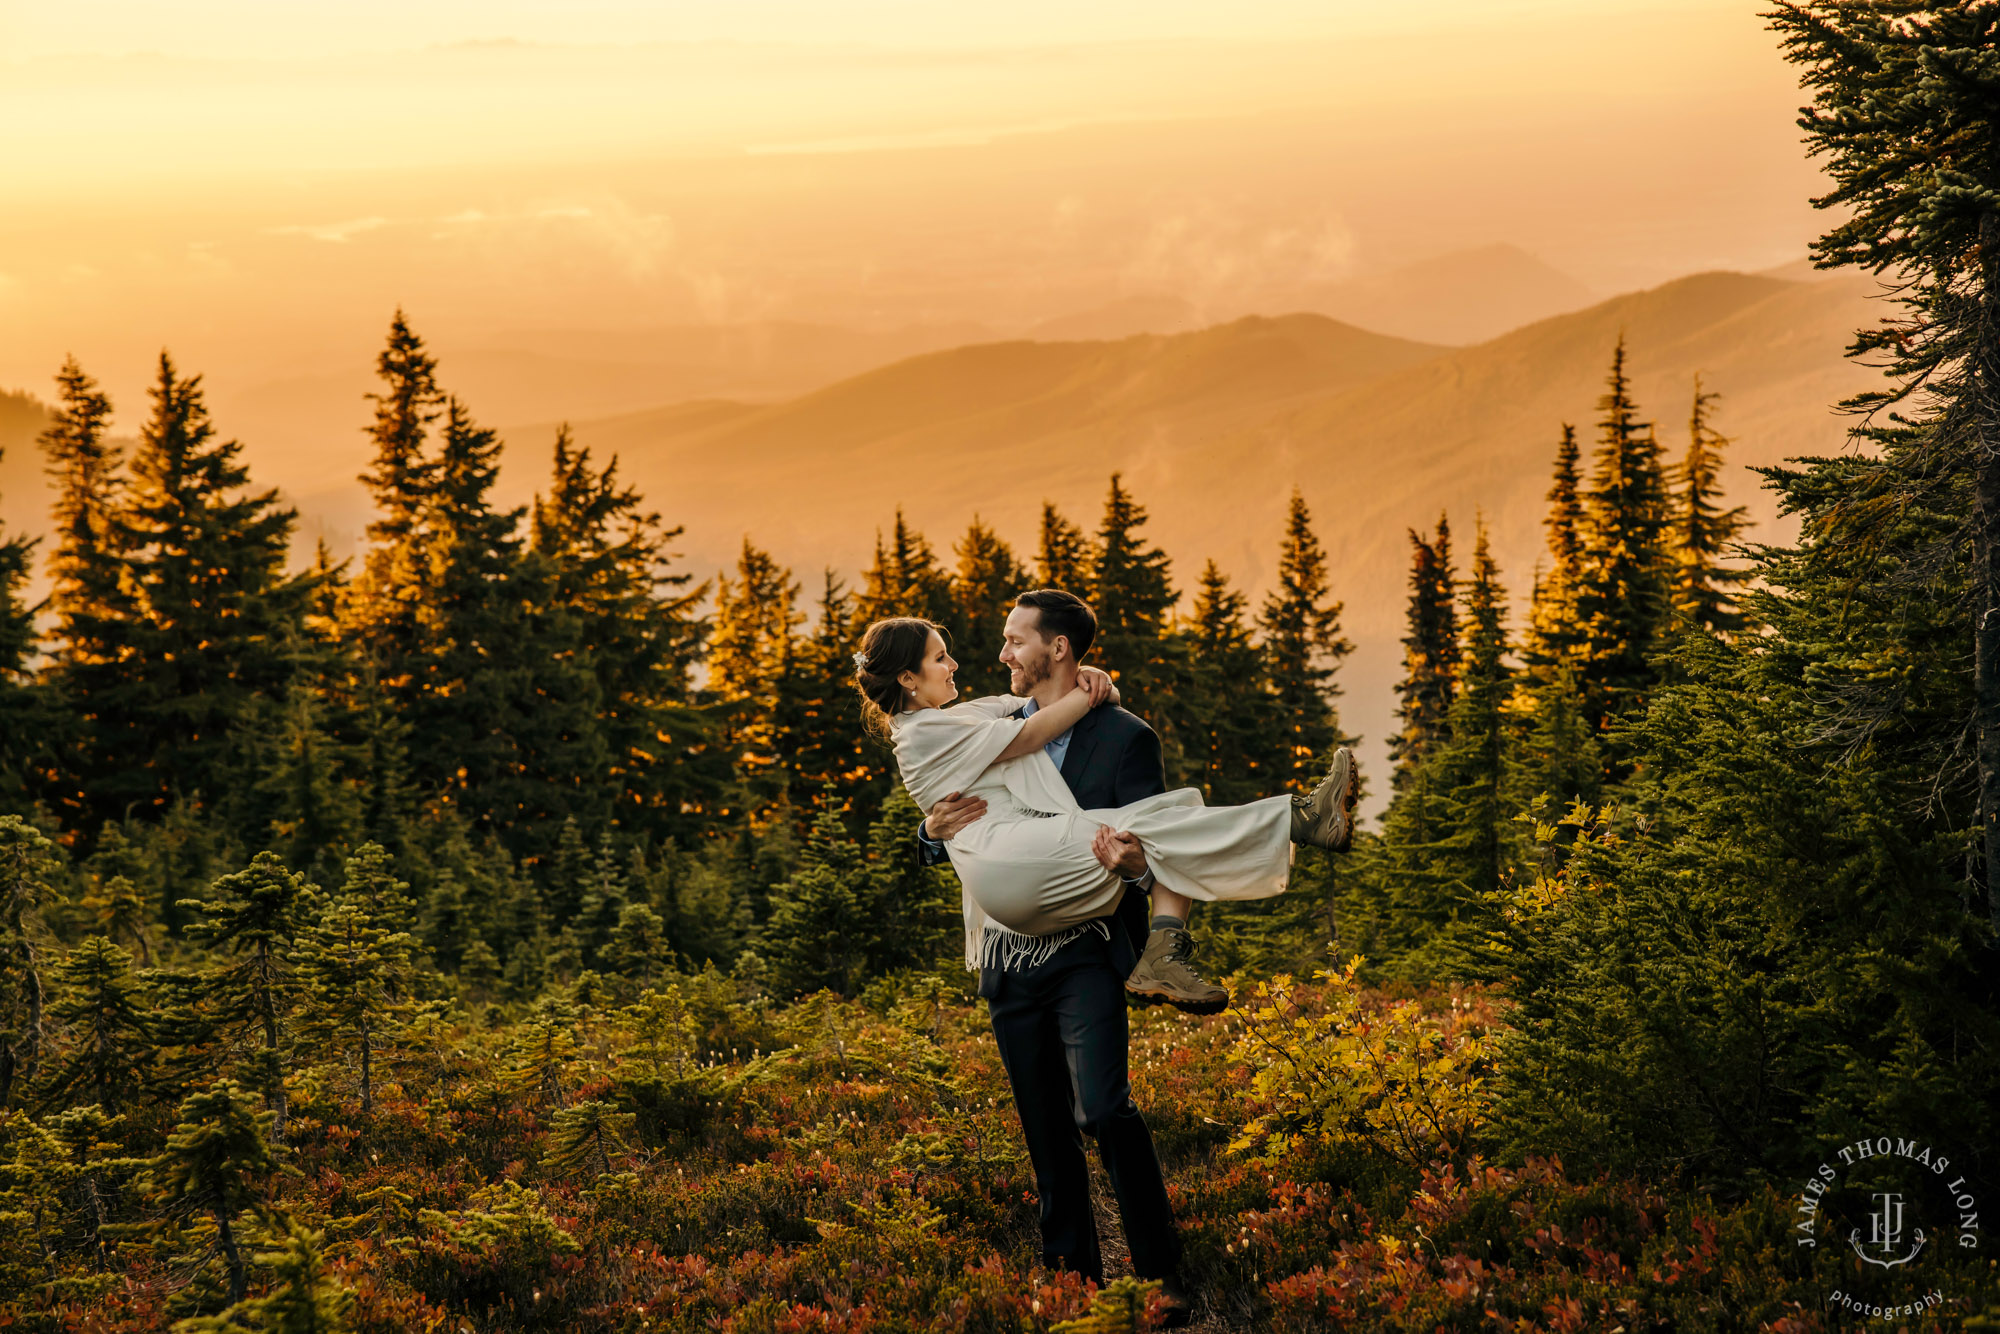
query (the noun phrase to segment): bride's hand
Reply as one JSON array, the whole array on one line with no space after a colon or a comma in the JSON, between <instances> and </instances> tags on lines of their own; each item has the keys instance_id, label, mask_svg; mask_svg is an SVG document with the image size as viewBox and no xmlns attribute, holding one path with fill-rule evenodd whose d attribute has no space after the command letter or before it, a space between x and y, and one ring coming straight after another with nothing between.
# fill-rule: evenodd
<instances>
[{"instance_id":1,"label":"bride's hand","mask_svg":"<svg viewBox=\"0 0 2000 1334\"><path fill-rule=\"evenodd\" d=\"M1094 667L1085 666L1079 669L1078 685L1087 692L1091 707L1096 707L1106 702L1117 703L1120 697L1116 687L1107 673Z\"/></svg>"}]
</instances>

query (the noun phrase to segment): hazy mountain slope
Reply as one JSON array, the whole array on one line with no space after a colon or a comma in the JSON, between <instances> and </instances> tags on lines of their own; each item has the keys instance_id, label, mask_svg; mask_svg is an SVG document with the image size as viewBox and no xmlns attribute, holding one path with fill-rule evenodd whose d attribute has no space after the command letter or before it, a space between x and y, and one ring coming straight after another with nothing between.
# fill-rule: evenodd
<instances>
[{"instance_id":1,"label":"hazy mountain slope","mask_svg":"<svg viewBox=\"0 0 2000 1334\"><path fill-rule=\"evenodd\" d=\"M1242 321L1193 334L1101 344L1002 344L953 350L897 364L790 402L702 422L683 408L581 424L580 440L623 457L626 474L687 528L687 559L704 570L728 560L746 532L800 571L861 565L872 534L900 505L943 552L976 510L1018 546L1029 547L1043 497L1094 525L1107 474L1118 468L1154 517L1149 534L1172 554L1183 585L1211 554L1242 584L1262 588L1289 489L1302 486L1332 553L1356 654L1347 676L1349 725L1383 738L1398 661L1407 526L1427 526L1448 507L1468 554L1475 509L1485 512L1508 585L1524 593L1541 548L1542 495L1561 422L1576 422L1588 448L1610 349L1625 334L1636 392L1671 458L1681 450L1694 374L1720 393L1718 425L1737 440L1729 455L1734 492L1768 528L1773 509L1742 466L1841 447L1845 425L1827 406L1868 378L1840 356L1854 326L1873 317L1865 279L1800 284L1740 274L1702 274L1543 321L1469 349L1425 349L1312 317ZM548 427L507 433L534 448L537 473Z\"/></svg>"},{"instance_id":2,"label":"hazy mountain slope","mask_svg":"<svg viewBox=\"0 0 2000 1334\"><path fill-rule=\"evenodd\" d=\"M981 341L992 335L965 322L873 331L803 323L770 323L601 330L505 330L431 337L443 388L464 400L482 423L605 417L681 400L725 397L764 400L784 399L919 353ZM307 493L345 483L366 464L366 447L359 434L370 418L365 395L380 387L368 358L335 369L240 384L229 378L209 381L215 415L221 428L245 440L277 469L271 477L289 489Z\"/></svg>"},{"instance_id":3,"label":"hazy mountain slope","mask_svg":"<svg viewBox=\"0 0 2000 1334\"><path fill-rule=\"evenodd\" d=\"M1309 310L1385 333L1439 343L1470 344L1489 339L1538 319L1583 308L1598 298L1587 286L1516 246L1497 244L1442 255L1369 277L1312 286L1283 294L1287 309Z\"/></svg>"}]
</instances>

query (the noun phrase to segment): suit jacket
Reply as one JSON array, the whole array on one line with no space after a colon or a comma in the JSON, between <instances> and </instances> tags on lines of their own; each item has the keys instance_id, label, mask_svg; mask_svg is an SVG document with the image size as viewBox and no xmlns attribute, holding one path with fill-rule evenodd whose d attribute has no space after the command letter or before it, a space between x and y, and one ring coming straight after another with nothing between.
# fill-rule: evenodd
<instances>
[{"instance_id":1,"label":"suit jacket","mask_svg":"<svg viewBox=\"0 0 2000 1334\"><path fill-rule=\"evenodd\" d=\"M1073 728L1059 773L1085 810L1117 808L1166 791L1161 746L1157 734L1139 718L1120 706L1107 704L1090 710ZM1149 925L1149 896L1143 890L1127 889L1112 917L1108 955L1122 978L1132 971L1145 947ZM979 994L990 999L997 995L1003 975L998 969L982 969ZM919 842L919 859L929 865L948 858L948 850L940 855Z\"/></svg>"}]
</instances>

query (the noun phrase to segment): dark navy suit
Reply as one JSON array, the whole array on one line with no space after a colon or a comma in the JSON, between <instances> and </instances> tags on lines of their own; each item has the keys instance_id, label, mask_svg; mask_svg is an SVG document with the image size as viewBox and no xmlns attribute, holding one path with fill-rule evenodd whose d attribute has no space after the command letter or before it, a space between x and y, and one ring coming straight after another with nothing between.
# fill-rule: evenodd
<instances>
[{"instance_id":1,"label":"dark navy suit","mask_svg":"<svg viewBox=\"0 0 2000 1334\"><path fill-rule=\"evenodd\" d=\"M1094 1138L1120 1210L1135 1272L1144 1279L1176 1277L1181 1252L1151 1134L1131 1097L1128 1072L1129 1039L1124 984L1144 948L1150 922L1147 894L1130 888L1108 920L1109 940L1088 930L1039 965L1010 971L982 968L979 992L986 999L999 1051L1008 1075L1036 1176L1045 1261L1099 1282L1105 1277L1092 1207L1083 1135ZM1072 730L1060 770L1064 780L1085 810L1119 807L1166 790L1159 738L1143 721L1119 706L1105 705L1088 711ZM948 845L920 840L919 855L928 865L944 859Z\"/></svg>"}]
</instances>

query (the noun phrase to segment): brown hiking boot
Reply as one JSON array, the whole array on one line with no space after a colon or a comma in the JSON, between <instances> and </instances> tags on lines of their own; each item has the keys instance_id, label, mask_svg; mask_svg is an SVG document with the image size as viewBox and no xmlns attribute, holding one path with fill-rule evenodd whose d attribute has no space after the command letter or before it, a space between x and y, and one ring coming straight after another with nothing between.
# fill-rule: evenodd
<instances>
[{"instance_id":1,"label":"brown hiking boot","mask_svg":"<svg viewBox=\"0 0 2000 1334\"><path fill-rule=\"evenodd\" d=\"M1203 1015L1219 1013L1227 1007L1230 998L1227 990L1200 977L1187 962L1193 946L1191 934L1184 929L1162 928L1151 932L1141 958L1125 984L1129 999L1141 1005L1170 1004L1186 1012Z\"/></svg>"},{"instance_id":2,"label":"brown hiking boot","mask_svg":"<svg viewBox=\"0 0 2000 1334\"><path fill-rule=\"evenodd\" d=\"M1293 798L1291 838L1294 842L1338 852L1346 852L1351 844L1354 822L1354 809L1358 795L1358 767L1350 748L1340 747L1335 753L1328 774L1308 796Z\"/></svg>"}]
</instances>

